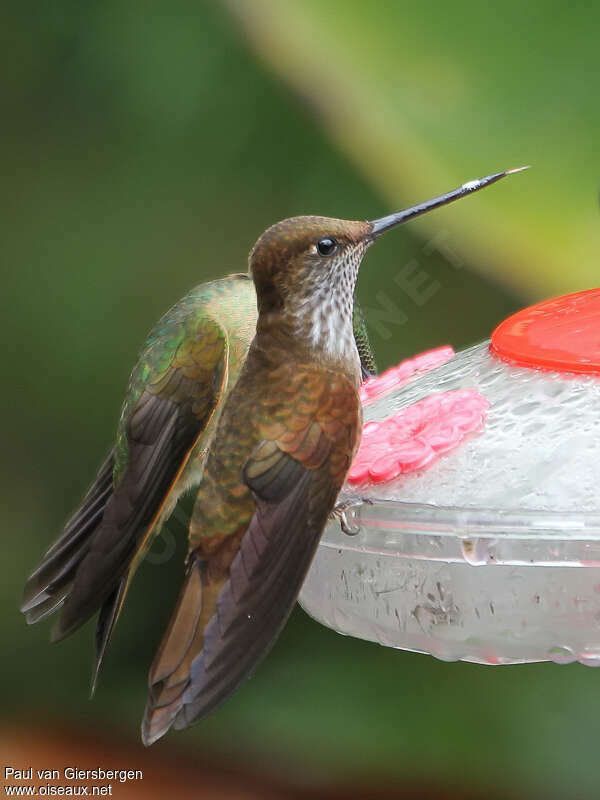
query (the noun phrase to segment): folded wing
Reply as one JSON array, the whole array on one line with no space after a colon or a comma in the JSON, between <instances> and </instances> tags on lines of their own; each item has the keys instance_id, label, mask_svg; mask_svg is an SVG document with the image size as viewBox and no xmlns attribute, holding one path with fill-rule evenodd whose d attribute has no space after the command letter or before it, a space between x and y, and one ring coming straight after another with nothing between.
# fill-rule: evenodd
<instances>
[{"instance_id":1,"label":"folded wing","mask_svg":"<svg viewBox=\"0 0 600 800\"><path fill-rule=\"evenodd\" d=\"M23 608L31 623L60 608L60 616L53 633L53 639L61 639L74 631L100 608L96 636L96 675L120 610L132 574L148 546L162 512L193 448L209 423L227 380L228 346L225 331L211 318L190 316L158 334L143 354L131 378L128 398L123 410L117 446L101 470L95 484L59 540L48 552L26 584Z\"/></svg>"},{"instance_id":2,"label":"folded wing","mask_svg":"<svg viewBox=\"0 0 600 800\"><path fill-rule=\"evenodd\" d=\"M279 423L264 426L274 438L263 438L253 451L243 470L243 480L254 496L254 510L248 523L210 557L202 559L197 551L191 554L187 577L171 623L150 673L150 692L141 734L148 745L164 734L169 727L184 728L212 711L246 679L273 645L292 608L348 468L356 444L360 410L356 391L347 378L328 375L317 382L313 373L311 385L316 395L315 403L304 403L302 413L279 413ZM228 569L223 569L225 548L229 548Z\"/></svg>"}]
</instances>

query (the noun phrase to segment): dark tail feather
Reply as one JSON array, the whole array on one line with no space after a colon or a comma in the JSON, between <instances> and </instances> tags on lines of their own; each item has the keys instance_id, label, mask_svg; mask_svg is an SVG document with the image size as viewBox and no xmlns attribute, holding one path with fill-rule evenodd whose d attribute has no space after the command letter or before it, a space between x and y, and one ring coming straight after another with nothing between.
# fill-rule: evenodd
<instances>
[{"instance_id":1,"label":"dark tail feather","mask_svg":"<svg viewBox=\"0 0 600 800\"><path fill-rule=\"evenodd\" d=\"M178 600L177 605L150 670L149 679L149 695L142 725L142 741L147 747L167 732L181 708L183 695L188 684L190 665L202 644L202 630L200 626L202 606L202 583L200 562L193 559L190 563Z\"/></svg>"},{"instance_id":2,"label":"dark tail feather","mask_svg":"<svg viewBox=\"0 0 600 800\"><path fill-rule=\"evenodd\" d=\"M95 654L90 693L90 698L94 695L98 679L103 663L106 651L126 595L129 575L127 574L121 581L118 586L103 604L100 611L96 626L95 637Z\"/></svg>"},{"instance_id":3,"label":"dark tail feather","mask_svg":"<svg viewBox=\"0 0 600 800\"><path fill-rule=\"evenodd\" d=\"M327 487L322 512L312 509L312 473L304 468L292 491L279 503L266 503L256 499L256 511L247 529L241 532L239 549L223 582L211 584L210 571L203 568L203 562L192 559L177 607L150 672L148 701L142 726L142 739L145 745L151 744L172 728L185 728L214 710L250 675L271 647L290 613L313 555L337 490Z\"/></svg>"},{"instance_id":4,"label":"dark tail feather","mask_svg":"<svg viewBox=\"0 0 600 800\"><path fill-rule=\"evenodd\" d=\"M29 578L25 586L21 608L29 624L37 622L62 607L72 585L76 570L88 551L90 542L102 519L106 505L112 494L114 455L111 451L79 508L67 523L60 537L48 550L39 566Z\"/></svg>"}]
</instances>

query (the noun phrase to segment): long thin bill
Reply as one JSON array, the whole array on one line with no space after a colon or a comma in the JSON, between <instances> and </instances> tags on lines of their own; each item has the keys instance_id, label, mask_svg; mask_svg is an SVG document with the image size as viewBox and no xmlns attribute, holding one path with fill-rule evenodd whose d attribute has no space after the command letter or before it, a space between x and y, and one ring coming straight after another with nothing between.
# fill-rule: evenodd
<instances>
[{"instance_id":1,"label":"long thin bill","mask_svg":"<svg viewBox=\"0 0 600 800\"><path fill-rule=\"evenodd\" d=\"M373 239L393 227L479 190L499 180L508 175L522 171L530 167L524 166L511 169L482 178L470 181L454 190L404 210L399 211L381 218L371 221L372 229L371 235Z\"/></svg>"}]
</instances>

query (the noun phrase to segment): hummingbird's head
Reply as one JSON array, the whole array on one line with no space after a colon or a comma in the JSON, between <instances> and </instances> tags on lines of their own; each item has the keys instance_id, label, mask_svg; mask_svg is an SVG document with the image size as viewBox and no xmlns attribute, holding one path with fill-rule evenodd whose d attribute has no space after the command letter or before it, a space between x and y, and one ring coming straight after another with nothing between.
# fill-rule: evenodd
<instances>
[{"instance_id":1,"label":"hummingbird's head","mask_svg":"<svg viewBox=\"0 0 600 800\"><path fill-rule=\"evenodd\" d=\"M341 354L352 341L352 315L354 291L360 263L367 248L372 241L372 223L313 216L303 216L284 220L268 228L257 241L250 255L250 270L256 286L259 314L262 325L284 320L296 335L310 346Z\"/></svg>"},{"instance_id":2,"label":"hummingbird's head","mask_svg":"<svg viewBox=\"0 0 600 800\"><path fill-rule=\"evenodd\" d=\"M355 222L316 216L302 216L284 220L268 228L257 241L250 255L250 270L256 285L260 310L294 310L297 304L325 299L338 288L346 288L352 296L359 264L369 243L372 225L367 222ZM291 304L294 309L288 309Z\"/></svg>"},{"instance_id":3,"label":"hummingbird's head","mask_svg":"<svg viewBox=\"0 0 600 800\"><path fill-rule=\"evenodd\" d=\"M279 325L293 335L301 344L341 359L349 350L355 352L353 345L352 313L354 290L360 264L367 248L382 233L406 221L480 189L511 173L521 171L524 167L495 174L463 184L457 189L412 207L369 222L344 220L315 216L302 216L284 220L267 229L257 241L250 255L250 271L256 287L259 314L258 329Z\"/></svg>"}]
</instances>

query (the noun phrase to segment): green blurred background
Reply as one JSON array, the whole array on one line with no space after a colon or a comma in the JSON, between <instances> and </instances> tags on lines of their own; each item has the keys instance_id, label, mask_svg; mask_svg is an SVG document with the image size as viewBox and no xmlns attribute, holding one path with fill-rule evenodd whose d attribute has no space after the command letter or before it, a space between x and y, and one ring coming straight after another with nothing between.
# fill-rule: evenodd
<instances>
[{"instance_id":1,"label":"green blurred background","mask_svg":"<svg viewBox=\"0 0 600 800\"><path fill-rule=\"evenodd\" d=\"M430 197L480 175L531 162L535 168L392 234L370 252L358 286L380 367L442 342L459 348L485 337L500 319L532 299L597 284L599 158L598 41L600 7L552 2L482 4L471 0L367 4L358 0L107 2L6 2L1 3L0 43L3 291L3 469L0 699L5 745L14 730L38 743L57 729L97 736L104 755L114 740L130 753L128 767L144 757L137 732L145 699L146 673L172 605L185 551L183 537L167 565L145 564L135 582L94 703L87 701L92 632L90 627L56 647L47 644L49 625L27 628L17 609L24 579L82 494L111 442L127 377L146 332L162 313L195 283L243 269L248 251L263 229L280 218L305 213L368 219ZM501 668L445 663L336 635L297 610L262 669L218 713L189 731L171 734L152 749L154 763L180 756L280 782L283 794L350 783L376 789L428 786L435 797L598 797L599 674L582 666L537 665Z\"/></svg>"}]
</instances>

